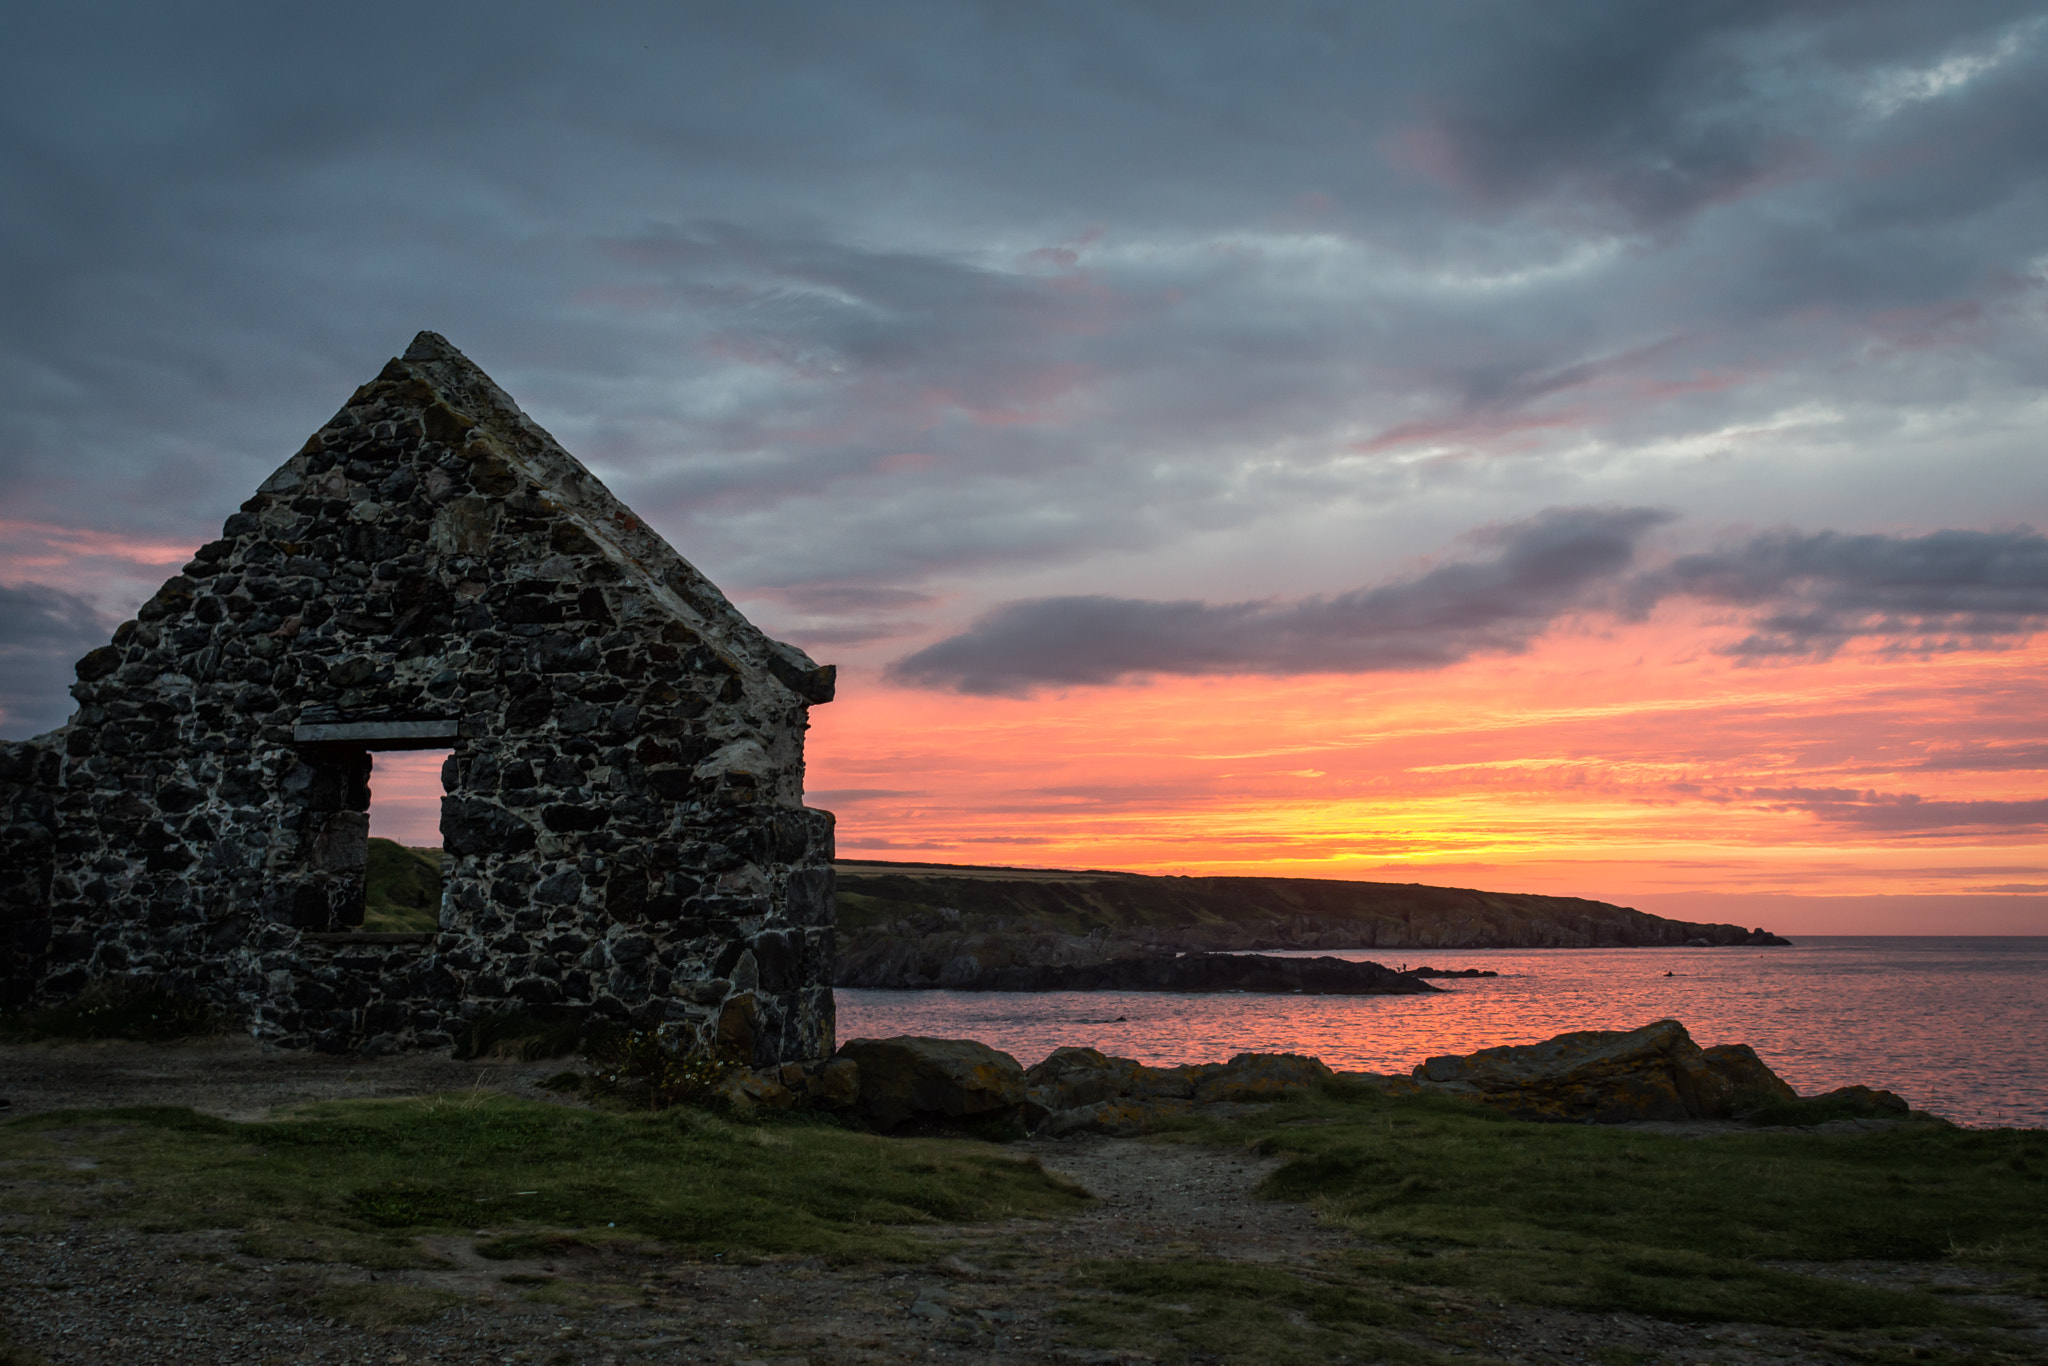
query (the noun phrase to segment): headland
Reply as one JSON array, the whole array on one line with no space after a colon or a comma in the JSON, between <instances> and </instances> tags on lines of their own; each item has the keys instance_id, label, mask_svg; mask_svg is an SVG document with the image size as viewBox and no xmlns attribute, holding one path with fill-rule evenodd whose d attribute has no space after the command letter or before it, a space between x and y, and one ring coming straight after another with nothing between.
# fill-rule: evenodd
<instances>
[{"instance_id":1,"label":"headland","mask_svg":"<svg viewBox=\"0 0 2048 1366\"><path fill-rule=\"evenodd\" d=\"M1772 946L1790 942L1761 928L1673 920L1592 899L1392 883L1295 878L1155 876L1115 871L1030 869L842 860L835 865L839 932L838 987L1028 990L1145 987L1147 976L1173 977L1177 970L1131 966L1177 955L1245 953L1249 951ZM1300 982L1260 987L1247 967L1243 990L1299 990ZM1159 989L1205 989L1176 984Z\"/></svg>"}]
</instances>

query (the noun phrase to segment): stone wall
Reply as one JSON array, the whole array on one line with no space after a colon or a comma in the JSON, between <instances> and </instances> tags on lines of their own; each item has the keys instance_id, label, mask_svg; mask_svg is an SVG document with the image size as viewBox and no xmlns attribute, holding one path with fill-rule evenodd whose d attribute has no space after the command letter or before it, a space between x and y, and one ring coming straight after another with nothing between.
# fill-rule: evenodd
<instances>
[{"instance_id":1,"label":"stone wall","mask_svg":"<svg viewBox=\"0 0 2048 1366\"><path fill-rule=\"evenodd\" d=\"M55 866L57 835L55 799L62 766L61 749L39 740L0 743L0 1009L12 1009L28 1003L34 993L50 949L49 890Z\"/></svg>"},{"instance_id":2,"label":"stone wall","mask_svg":"<svg viewBox=\"0 0 2048 1366\"><path fill-rule=\"evenodd\" d=\"M79 661L76 715L45 762L6 758L11 840L47 805L50 858L43 910L52 935L36 995L54 1000L98 978L145 980L217 1001L266 1039L329 1049L437 1046L482 1010L674 1022L767 1064L831 1053L832 818L801 804L807 706L831 698L832 672L761 633L449 344L425 332L275 474L106 645ZM441 932L420 942L361 936L363 855L377 749L445 747ZM26 895L8 922L28 927L37 914Z\"/></svg>"}]
</instances>

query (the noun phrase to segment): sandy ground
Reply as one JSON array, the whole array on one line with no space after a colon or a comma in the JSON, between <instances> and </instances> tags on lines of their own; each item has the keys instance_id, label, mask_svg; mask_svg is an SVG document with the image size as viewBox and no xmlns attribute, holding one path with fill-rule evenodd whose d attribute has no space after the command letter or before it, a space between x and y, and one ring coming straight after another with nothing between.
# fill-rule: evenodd
<instances>
[{"instance_id":1,"label":"sandy ground","mask_svg":"<svg viewBox=\"0 0 2048 1366\"><path fill-rule=\"evenodd\" d=\"M736 1266L617 1252L529 1262L485 1261L472 1250L477 1235L423 1239L441 1267L384 1273L247 1256L233 1232L159 1234L85 1221L55 1235L11 1228L0 1201L0 1315L26 1361L72 1364L429 1362L646 1363L1048 1363L1206 1360L1198 1354L1095 1351L1077 1342L1059 1312L1075 1302L1070 1268L1092 1258L1202 1256L1264 1263L1306 1273L1352 1244L1301 1206L1255 1199L1252 1191L1276 1163L1243 1152L1102 1137L1012 1144L1089 1189L1098 1201L1072 1217L926 1230L942 1250L928 1265L836 1268L811 1259ZM546 1099L535 1083L560 1064L457 1063L443 1055L343 1060L273 1050L240 1040L166 1047L113 1044L0 1046L0 1090L16 1116L69 1108L169 1103L245 1121L309 1100L396 1096L479 1087ZM1777 1328L1687 1325L1506 1307L1433 1294L1433 1326L1408 1335L1423 1356L1528 1363L1728 1363L1908 1360L1937 1351L1938 1342L1823 1340ZM446 1307L427 1323L376 1331L342 1319L352 1298L399 1295ZM1957 1277L1951 1268L1865 1264L1787 1269L1898 1284ZM2010 1361L2048 1361L2048 1320L2033 1301L2013 1305L2034 1327L2011 1335ZM90 1147L90 1127L79 1128L81 1155Z\"/></svg>"}]
</instances>

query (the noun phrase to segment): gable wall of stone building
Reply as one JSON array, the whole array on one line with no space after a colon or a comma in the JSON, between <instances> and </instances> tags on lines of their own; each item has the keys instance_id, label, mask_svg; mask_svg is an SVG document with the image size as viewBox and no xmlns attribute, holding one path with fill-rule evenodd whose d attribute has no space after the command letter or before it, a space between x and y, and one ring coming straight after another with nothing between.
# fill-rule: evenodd
<instances>
[{"instance_id":1,"label":"gable wall of stone building","mask_svg":"<svg viewBox=\"0 0 2048 1366\"><path fill-rule=\"evenodd\" d=\"M49 889L55 866L57 835L55 796L61 764L61 733L28 741L0 742L0 1009L15 1009L29 1002L50 952Z\"/></svg>"},{"instance_id":2,"label":"gable wall of stone building","mask_svg":"<svg viewBox=\"0 0 2048 1366\"><path fill-rule=\"evenodd\" d=\"M438 1045L483 1010L661 1021L767 1064L831 1051L831 817L801 804L807 706L830 698L831 672L764 636L445 341L425 335L350 400L107 645L84 658L53 787L54 851L46 907L55 942L39 991L56 999L97 978L147 980L218 1001L266 1039L329 1048ZM363 844L376 781L373 749L424 737L453 749L443 771L444 893L438 933L411 944L360 936Z\"/></svg>"}]
</instances>

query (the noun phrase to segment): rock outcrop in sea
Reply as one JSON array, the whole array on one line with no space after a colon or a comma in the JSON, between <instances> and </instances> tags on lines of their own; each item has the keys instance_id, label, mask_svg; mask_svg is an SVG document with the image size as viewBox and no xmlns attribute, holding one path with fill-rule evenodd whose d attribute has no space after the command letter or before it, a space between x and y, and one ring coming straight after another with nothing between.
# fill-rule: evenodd
<instances>
[{"instance_id":1,"label":"rock outcrop in sea","mask_svg":"<svg viewBox=\"0 0 2048 1366\"><path fill-rule=\"evenodd\" d=\"M956 972L945 985L957 991L1051 991L1106 990L1210 993L1229 991L1339 995L1418 994L1438 991L1417 973L1398 972L1375 962L1359 962L1332 957L1288 958L1256 954L1141 954L1089 963L1013 963L969 974Z\"/></svg>"}]
</instances>

